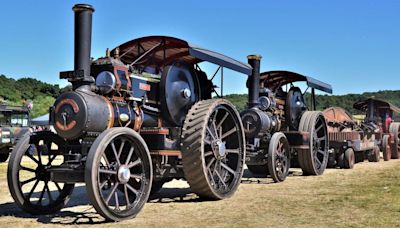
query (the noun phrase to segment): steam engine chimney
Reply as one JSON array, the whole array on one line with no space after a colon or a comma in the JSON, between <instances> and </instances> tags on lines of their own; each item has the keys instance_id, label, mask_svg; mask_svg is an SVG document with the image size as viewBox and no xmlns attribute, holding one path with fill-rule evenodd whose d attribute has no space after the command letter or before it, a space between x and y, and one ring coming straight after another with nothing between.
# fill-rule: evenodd
<instances>
[{"instance_id":1,"label":"steam engine chimney","mask_svg":"<svg viewBox=\"0 0 400 228\"><path fill-rule=\"evenodd\" d=\"M92 16L94 9L91 5L87 4L77 4L72 8L75 13L75 24L74 47L74 68L75 74L72 80L74 89L82 85L88 85L93 83L93 79L90 75L91 57L91 45L92 23ZM79 82L75 85L74 81Z\"/></svg>"},{"instance_id":2,"label":"steam engine chimney","mask_svg":"<svg viewBox=\"0 0 400 228\"><path fill-rule=\"evenodd\" d=\"M248 108L251 108L256 106L259 104L258 100L259 96L260 82L260 65L261 55L249 55L247 56L249 65L251 65L253 69L252 74L248 77L247 84L246 82L248 89L249 93L248 94Z\"/></svg>"}]
</instances>

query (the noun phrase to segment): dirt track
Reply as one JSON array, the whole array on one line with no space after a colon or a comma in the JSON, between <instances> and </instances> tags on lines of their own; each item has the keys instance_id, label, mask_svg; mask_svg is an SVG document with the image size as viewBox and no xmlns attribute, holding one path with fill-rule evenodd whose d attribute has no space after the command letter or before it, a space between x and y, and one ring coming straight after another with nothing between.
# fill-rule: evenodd
<instances>
[{"instance_id":1,"label":"dirt track","mask_svg":"<svg viewBox=\"0 0 400 228\"><path fill-rule=\"evenodd\" d=\"M254 178L246 171L241 185L234 197L226 200L213 202L201 201L192 193L185 181L174 181L166 184L164 189L153 198L144 208L137 218L119 223L104 223L103 219L98 215L88 203L84 186L76 187L71 200L66 208L59 213L49 216L32 216L22 212L14 204L8 190L6 180L6 164L0 165L0 225L17 227L30 226L47 226L97 224L105 226L126 226L130 225L158 227L185 226L185 227L198 226L202 227L211 226L225 227L238 226L264 227L269 226L302 226L306 227L315 226L400 226L400 175L397 167L400 167L400 160L394 160L387 162L382 161L378 163L372 163L366 162L356 165L354 170L329 169L323 176L315 176L303 177L300 170L293 170L292 175L283 183L273 185L270 178Z\"/></svg>"}]
</instances>

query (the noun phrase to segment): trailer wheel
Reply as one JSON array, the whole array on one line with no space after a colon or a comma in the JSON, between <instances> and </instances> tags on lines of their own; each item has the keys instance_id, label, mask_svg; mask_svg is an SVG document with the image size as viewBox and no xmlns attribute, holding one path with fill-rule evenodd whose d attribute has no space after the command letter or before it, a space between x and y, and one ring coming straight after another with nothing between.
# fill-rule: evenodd
<instances>
[{"instance_id":1,"label":"trailer wheel","mask_svg":"<svg viewBox=\"0 0 400 228\"><path fill-rule=\"evenodd\" d=\"M2 148L0 154L0 162L6 162L10 154L10 148L6 147L7 148Z\"/></svg>"},{"instance_id":2,"label":"trailer wheel","mask_svg":"<svg viewBox=\"0 0 400 228\"><path fill-rule=\"evenodd\" d=\"M89 198L96 211L108 220L118 221L135 217L142 208L148 199L150 192L152 180L152 166L150 154L146 144L142 137L132 129L121 127L117 127L106 130L97 137L90 149L87 158L85 169L85 181Z\"/></svg>"},{"instance_id":3,"label":"trailer wheel","mask_svg":"<svg viewBox=\"0 0 400 228\"><path fill-rule=\"evenodd\" d=\"M50 180L50 173L48 169L55 165L59 165L64 162L62 152L62 145L66 143L63 139L51 132L43 132L36 133L32 137L28 134L21 138L15 147L11 155L8 168L7 175L9 190L15 202L20 208L29 213L37 215L55 213L65 206L69 199L74 187L74 184L57 183Z\"/></svg>"},{"instance_id":4,"label":"trailer wheel","mask_svg":"<svg viewBox=\"0 0 400 228\"><path fill-rule=\"evenodd\" d=\"M392 145L391 150L391 158L394 159L399 159L400 157L400 123L391 123L390 127L389 128L390 134L391 132L394 136L394 145Z\"/></svg>"},{"instance_id":5,"label":"trailer wheel","mask_svg":"<svg viewBox=\"0 0 400 228\"><path fill-rule=\"evenodd\" d=\"M389 161L391 158L391 149L389 141L390 137L389 135L384 135L382 141L382 149L384 161Z\"/></svg>"},{"instance_id":6,"label":"trailer wheel","mask_svg":"<svg viewBox=\"0 0 400 228\"><path fill-rule=\"evenodd\" d=\"M260 177L267 177L269 174L268 165L266 164L262 165L247 165L247 167L250 171L252 173L255 175L259 176Z\"/></svg>"},{"instance_id":7,"label":"trailer wheel","mask_svg":"<svg viewBox=\"0 0 400 228\"><path fill-rule=\"evenodd\" d=\"M290 164L290 153L288 140L284 134L279 132L273 134L269 145L268 156L268 169L271 176L274 182L283 182L286 178L289 172Z\"/></svg>"},{"instance_id":8,"label":"trailer wheel","mask_svg":"<svg viewBox=\"0 0 400 228\"><path fill-rule=\"evenodd\" d=\"M368 159L369 162L379 162L380 160L380 150L378 146L375 146L374 149L373 149L369 152Z\"/></svg>"},{"instance_id":9,"label":"trailer wheel","mask_svg":"<svg viewBox=\"0 0 400 228\"><path fill-rule=\"evenodd\" d=\"M303 175L321 175L326 168L329 155L328 146L328 138L326 122L322 112L314 111L305 111L301 118L299 127L299 131L310 132L309 149L299 149L298 154L299 164L303 171Z\"/></svg>"},{"instance_id":10,"label":"trailer wheel","mask_svg":"<svg viewBox=\"0 0 400 228\"><path fill-rule=\"evenodd\" d=\"M348 169L353 169L354 167L355 161L355 157L354 150L352 148L348 148L344 153L344 164L343 168Z\"/></svg>"},{"instance_id":11,"label":"trailer wheel","mask_svg":"<svg viewBox=\"0 0 400 228\"><path fill-rule=\"evenodd\" d=\"M183 169L185 177L193 191L201 197L211 199L223 199L229 197L234 194L240 183L244 168L245 154L245 139L244 132L240 116L234 107L229 101L222 99L216 99L212 100L203 100L193 105L186 117L184 124L182 135L182 155Z\"/></svg>"}]
</instances>

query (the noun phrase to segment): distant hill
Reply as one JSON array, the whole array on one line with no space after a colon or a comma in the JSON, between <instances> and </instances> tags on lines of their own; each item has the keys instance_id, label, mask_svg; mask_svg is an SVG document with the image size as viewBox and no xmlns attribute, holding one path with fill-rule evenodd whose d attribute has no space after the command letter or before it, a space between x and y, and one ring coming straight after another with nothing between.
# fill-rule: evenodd
<instances>
[{"instance_id":1,"label":"distant hill","mask_svg":"<svg viewBox=\"0 0 400 228\"><path fill-rule=\"evenodd\" d=\"M38 80L31 78L22 78L17 80L13 79L1 74L0 77L0 99L12 105L22 105L23 100L31 100L33 103L33 108L31 112L31 117L36 117L47 113L50 106L54 103L55 99L60 93L60 89L58 85L54 85L42 82Z\"/></svg>"}]
</instances>

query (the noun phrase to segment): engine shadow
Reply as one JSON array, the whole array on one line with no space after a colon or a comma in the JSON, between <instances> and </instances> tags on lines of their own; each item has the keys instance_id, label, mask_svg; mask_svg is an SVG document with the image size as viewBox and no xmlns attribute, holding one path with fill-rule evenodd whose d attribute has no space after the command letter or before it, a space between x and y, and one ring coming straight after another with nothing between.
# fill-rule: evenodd
<instances>
[{"instance_id":1,"label":"engine shadow","mask_svg":"<svg viewBox=\"0 0 400 228\"><path fill-rule=\"evenodd\" d=\"M254 174L247 169L245 169L242 177L241 184L274 184L274 182L270 175L262 175ZM288 178L297 177L303 176L302 175L302 171L296 170L297 169L293 170L290 170L289 173Z\"/></svg>"}]
</instances>

